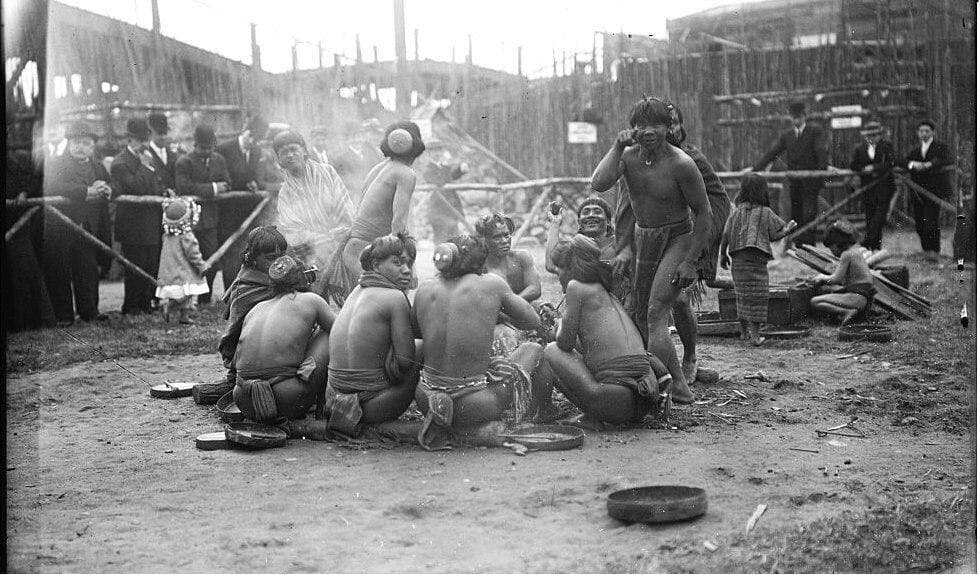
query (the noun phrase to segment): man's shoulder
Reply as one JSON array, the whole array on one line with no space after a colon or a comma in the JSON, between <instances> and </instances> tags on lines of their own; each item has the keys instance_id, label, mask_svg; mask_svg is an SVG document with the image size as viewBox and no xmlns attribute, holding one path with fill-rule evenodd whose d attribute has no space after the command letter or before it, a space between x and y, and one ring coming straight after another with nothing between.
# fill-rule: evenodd
<instances>
[{"instance_id":1,"label":"man's shoulder","mask_svg":"<svg viewBox=\"0 0 980 575\"><path fill-rule=\"evenodd\" d=\"M133 165L131 164L139 162L138 158L127 148L125 148L114 156L111 162L111 167Z\"/></svg>"}]
</instances>

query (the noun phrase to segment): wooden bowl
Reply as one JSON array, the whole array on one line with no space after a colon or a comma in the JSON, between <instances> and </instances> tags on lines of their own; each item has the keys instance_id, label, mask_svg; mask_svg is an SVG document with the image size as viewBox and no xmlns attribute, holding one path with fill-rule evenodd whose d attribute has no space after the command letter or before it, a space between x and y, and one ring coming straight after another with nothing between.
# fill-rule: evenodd
<instances>
[{"instance_id":1,"label":"wooden bowl","mask_svg":"<svg viewBox=\"0 0 980 575\"><path fill-rule=\"evenodd\" d=\"M236 422L244 420L244 416L234 400L232 390L222 396L217 402L216 407L223 422L228 423Z\"/></svg>"},{"instance_id":2,"label":"wooden bowl","mask_svg":"<svg viewBox=\"0 0 980 575\"><path fill-rule=\"evenodd\" d=\"M873 342L886 342L892 340L892 329L886 326L874 324L852 324L842 326L838 328L838 339L841 341L857 341L861 340Z\"/></svg>"},{"instance_id":3,"label":"wooden bowl","mask_svg":"<svg viewBox=\"0 0 980 575\"><path fill-rule=\"evenodd\" d=\"M707 497L704 489L682 486L662 485L633 488L614 492L607 497L607 511L611 517L628 522L657 523L666 523L686 520L701 516L707 511Z\"/></svg>"},{"instance_id":4,"label":"wooden bowl","mask_svg":"<svg viewBox=\"0 0 980 575\"><path fill-rule=\"evenodd\" d=\"M150 388L150 396L155 398L168 399L183 397L187 397L192 395L194 386L198 384L197 382L172 382L155 385Z\"/></svg>"},{"instance_id":5,"label":"wooden bowl","mask_svg":"<svg viewBox=\"0 0 980 575\"><path fill-rule=\"evenodd\" d=\"M760 331L760 335L767 338L776 339L795 339L809 336L811 332L809 327L796 325L788 326L775 326L769 327Z\"/></svg>"},{"instance_id":6,"label":"wooden bowl","mask_svg":"<svg viewBox=\"0 0 980 575\"><path fill-rule=\"evenodd\" d=\"M225 436L228 441L238 446L254 449L281 447L287 443L287 436L286 432L276 427L252 422L235 422L225 425Z\"/></svg>"},{"instance_id":7,"label":"wooden bowl","mask_svg":"<svg viewBox=\"0 0 980 575\"><path fill-rule=\"evenodd\" d=\"M582 446L584 442L584 430L578 427L561 425L531 425L520 427L499 436L505 439L522 444L530 450L543 451L554 451L571 449Z\"/></svg>"},{"instance_id":8,"label":"wooden bowl","mask_svg":"<svg viewBox=\"0 0 980 575\"><path fill-rule=\"evenodd\" d=\"M228 449L231 447L226 438L224 431L213 432L202 434L196 437L195 443L197 448L203 450L215 450Z\"/></svg>"}]
</instances>

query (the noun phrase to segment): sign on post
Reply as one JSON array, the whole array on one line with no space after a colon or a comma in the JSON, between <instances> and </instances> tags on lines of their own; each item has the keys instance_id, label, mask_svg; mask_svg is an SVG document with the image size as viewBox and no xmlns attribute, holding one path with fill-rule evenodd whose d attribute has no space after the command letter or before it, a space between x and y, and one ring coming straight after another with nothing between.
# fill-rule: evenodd
<instances>
[{"instance_id":1,"label":"sign on post","mask_svg":"<svg viewBox=\"0 0 980 575\"><path fill-rule=\"evenodd\" d=\"M831 106L831 112L832 116L831 121L831 129L839 129L860 128L862 125L862 118L860 115L864 111L862 104L854 104L852 105Z\"/></svg>"},{"instance_id":2,"label":"sign on post","mask_svg":"<svg viewBox=\"0 0 980 575\"><path fill-rule=\"evenodd\" d=\"M568 143L577 144L593 144L597 142L597 129L596 125L588 122L569 122L567 130Z\"/></svg>"}]
</instances>

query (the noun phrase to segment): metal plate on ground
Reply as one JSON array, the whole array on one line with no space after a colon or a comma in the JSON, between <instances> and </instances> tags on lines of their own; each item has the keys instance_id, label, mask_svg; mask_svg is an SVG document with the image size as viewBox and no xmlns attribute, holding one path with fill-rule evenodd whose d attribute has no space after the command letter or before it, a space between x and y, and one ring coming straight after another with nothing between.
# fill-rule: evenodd
<instances>
[{"instance_id":1,"label":"metal plate on ground","mask_svg":"<svg viewBox=\"0 0 980 575\"><path fill-rule=\"evenodd\" d=\"M155 398L168 399L191 396L193 392L193 387L200 382L173 382L155 385L150 388L150 395Z\"/></svg>"},{"instance_id":2,"label":"metal plate on ground","mask_svg":"<svg viewBox=\"0 0 980 575\"><path fill-rule=\"evenodd\" d=\"M268 425L250 422L234 422L225 426L225 435L227 440L236 445L254 449L281 447L285 445L287 440L287 433L281 429Z\"/></svg>"},{"instance_id":3,"label":"metal plate on ground","mask_svg":"<svg viewBox=\"0 0 980 575\"><path fill-rule=\"evenodd\" d=\"M633 488L617 491L610 494L607 499L607 510L610 516L623 521L650 523L666 523L687 520L703 515L707 510L707 497L704 489L684 486L662 485Z\"/></svg>"}]
</instances>

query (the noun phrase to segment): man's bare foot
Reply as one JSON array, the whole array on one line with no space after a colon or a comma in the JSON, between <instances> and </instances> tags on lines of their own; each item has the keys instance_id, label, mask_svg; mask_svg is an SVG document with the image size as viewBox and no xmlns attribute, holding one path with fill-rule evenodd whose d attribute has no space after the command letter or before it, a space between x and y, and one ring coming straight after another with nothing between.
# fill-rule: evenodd
<instances>
[{"instance_id":1,"label":"man's bare foot","mask_svg":"<svg viewBox=\"0 0 980 575\"><path fill-rule=\"evenodd\" d=\"M766 338L761 336L758 336L752 339L752 345L757 347L762 345L766 340Z\"/></svg>"},{"instance_id":2,"label":"man's bare foot","mask_svg":"<svg viewBox=\"0 0 980 575\"><path fill-rule=\"evenodd\" d=\"M698 370L698 361L696 357L692 359L684 358L681 365L683 374L687 383L690 384L695 381Z\"/></svg>"},{"instance_id":3,"label":"man's bare foot","mask_svg":"<svg viewBox=\"0 0 980 575\"><path fill-rule=\"evenodd\" d=\"M572 426L593 431L603 431L609 429L610 426L599 420L593 418L583 413L567 420L562 421L562 423Z\"/></svg>"},{"instance_id":4,"label":"man's bare foot","mask_svg":"<svg viewBox=\"0 0 980 575\"><path fill-rule=\"evenodd\" d=\"M682 404L692 404L695 400L695 396L687 383L679 383L675 382L671 390L671 399L673 403Z\"/></svg>"}]
</instances>

